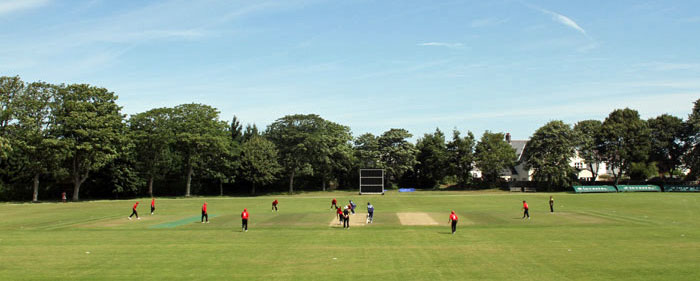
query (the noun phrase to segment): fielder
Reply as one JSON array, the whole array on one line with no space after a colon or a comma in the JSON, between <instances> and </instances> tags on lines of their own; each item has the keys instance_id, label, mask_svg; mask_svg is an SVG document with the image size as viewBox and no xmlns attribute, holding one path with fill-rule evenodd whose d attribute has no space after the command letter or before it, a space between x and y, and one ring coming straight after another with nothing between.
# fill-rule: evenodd
<instances>
[{"instance_id":1,"label":"fielder","mask_svg":"<svg viewBox=\"0 0 700 281\"><path fill-rule=\"evenodd\" d=\"M373 215L374 209L373 205L369 204L371 203L369 201L367 204L367 213L368 211L367 219L366 223L372 223L373 221Z\"/></svg>"}]
</instances>

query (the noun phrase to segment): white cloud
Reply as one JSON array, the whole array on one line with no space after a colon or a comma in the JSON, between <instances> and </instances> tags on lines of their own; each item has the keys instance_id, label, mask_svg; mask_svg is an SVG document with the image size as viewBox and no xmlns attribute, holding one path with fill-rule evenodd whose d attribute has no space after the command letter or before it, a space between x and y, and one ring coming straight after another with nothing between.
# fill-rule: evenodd
<instances>
[{"instance_id":1,"label":"white cloud","mask_svg":"<svg viewBox=\"0 0 700 281\"><path fill-rule=\"evenodd\" d=\"M434 46L452 48L459 48L463 47L463 44L461 43L456 43L438 42L428 42L424 43L417 44L420 46Z\"/></svg>"},{"instance_id":2,"label":"white cloud","mask_svg":"<svg viewBox=\"0 0 700 281\"><path fill-rule=\"evenodd\" d=\"M0 2L0 15L8 14L19 11L37 8L44 6L50 3L50 0L9 0Z\"/></svg>"},{"instance_id":3,"label":"white cloud","mask_svg":"<svg viewBox=\"0 0 700 281\"><path fill-rule=\"evenodd\" d=\"M541 8L537 7L533 5L525 4L526 6L530 8L551 16L553 20L557 22L575 30L587 36L587 32L578 24L572 19L566 16L556 12Z\"/></svg>"}]
</instances>

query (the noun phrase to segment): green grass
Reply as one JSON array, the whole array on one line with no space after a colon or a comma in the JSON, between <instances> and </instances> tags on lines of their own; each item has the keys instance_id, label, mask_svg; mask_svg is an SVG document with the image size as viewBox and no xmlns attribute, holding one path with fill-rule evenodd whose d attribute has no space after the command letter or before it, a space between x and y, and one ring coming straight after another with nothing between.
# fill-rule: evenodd
<instances>
[{"instance_id":1,"label":"green grass","mask_svg":"<svg viewBox=\"0 0 700 281\"><path fill-rule=\"evenodd\" d=\"M280 202L280 213L270 213L272 197L157 199L156 215L148 215L150 199L142 199L139 209L142 220L126 220L134 200L30 204L0 204L0 280L72 279L77 280L349 280L700 280L700 194L662 193L590 194L555 194L556 213L548 214L548 193L514 194L490 192L424 192L363 196L345 192L311 193L294 196L275 196ZM329 224L335 215L328 207L333 196L343 203L352 198L360 211L352 220L364 220L366 201L371 201L376 209L375 224L346 230ZM442 225L436 226L401 226L396 212L426 212ZM455 210L461 218L458 232L451 236L447 222L450 210ZM244 207L251 212L250 231L241 233L239 215ZM205 199L209 204L210 224L199 224L200 206ZM532 220L521 220L521 200L527 200L531 208Z\"/></svg>"}]
</instances>

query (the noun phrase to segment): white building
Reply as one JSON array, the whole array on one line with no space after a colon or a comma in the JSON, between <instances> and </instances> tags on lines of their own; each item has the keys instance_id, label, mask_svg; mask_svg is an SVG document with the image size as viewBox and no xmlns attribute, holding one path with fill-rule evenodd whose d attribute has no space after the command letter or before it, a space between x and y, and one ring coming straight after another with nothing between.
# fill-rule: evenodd
<instances>
[{"instance_id":1,"label":"white building","mask_svg":"<svg viewBox=\"0 0 700 281\"><path fill-rule=\"evenodd\" d=\"M501 175L501 178L510 181L532 181L534 170L532 169L527 169L523 157L524 152L526 151L529 140L511 140L511 136L508 132L506 135L506 141L515 149L516 155L516 166L509 169L504 170ZM578 171L578 178L585 181L598 180L601 175L611 174L611 171L607 167L606 163L600 163L598 170L598 174L596 179L593 179L592 174L593 174L584 159L578 156L580 155L576 151L576 155L570 159L570 165ZM482 174L480 170L476 166L472 172L472 176L475 178L481 178ZM597 167L594 163L594 169Z\"/></svg>"}]
</instances>

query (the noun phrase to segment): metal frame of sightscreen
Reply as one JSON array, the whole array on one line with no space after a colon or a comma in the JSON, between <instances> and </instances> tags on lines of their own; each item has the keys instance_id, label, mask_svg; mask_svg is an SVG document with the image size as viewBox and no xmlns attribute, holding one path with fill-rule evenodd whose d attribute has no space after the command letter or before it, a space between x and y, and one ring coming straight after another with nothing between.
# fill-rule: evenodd
<instances>
[{"instance_id":1,"label":"metal frame of sightscreen","mask_svg":"<svg viewBox=\"0 0 700 281\"><path fill-rule=\"evenodd\" d=\"M359 169L359 194L362 195L363 193L368 194L384 194L384 183L385 169ZM371 191L366 191L370 187L375 187L368 190L373 190ZM363 187L366 187L365 191L363 191ZM363 182L363 179L367 179L368 180ZM379 189L375 188L379 187Z\"/></svg>"}]
</instances>

